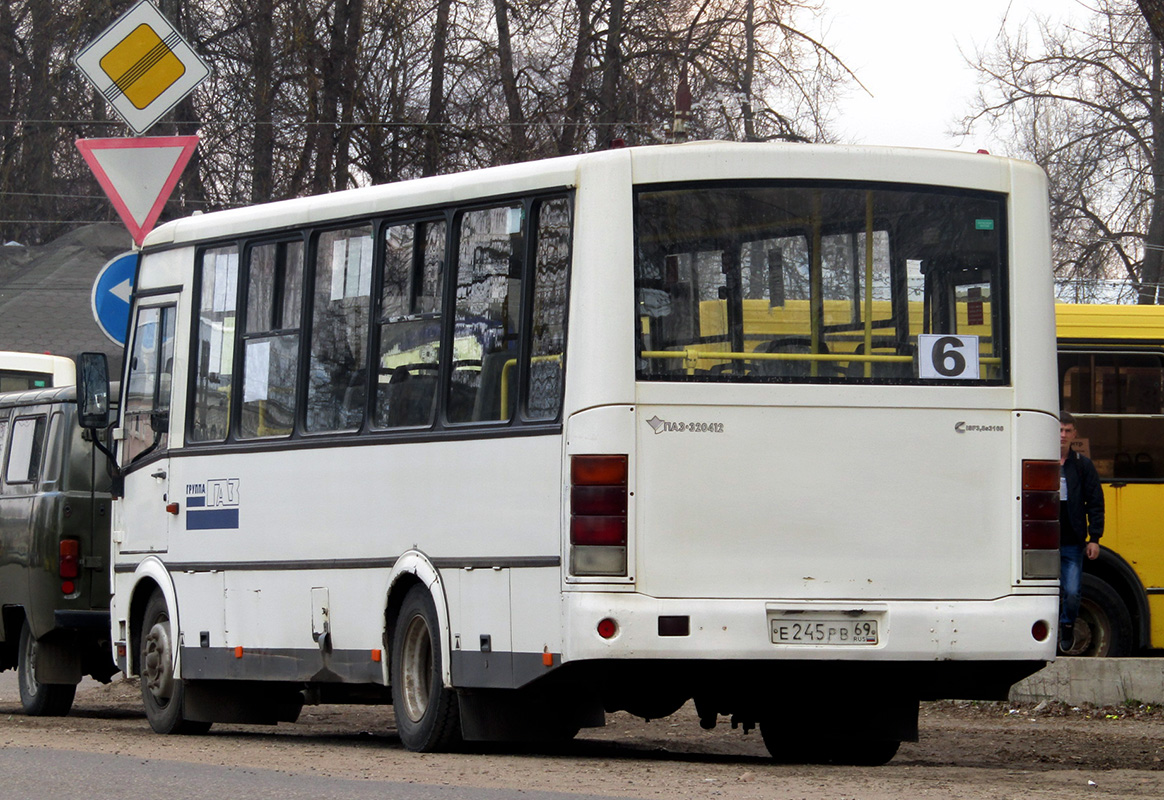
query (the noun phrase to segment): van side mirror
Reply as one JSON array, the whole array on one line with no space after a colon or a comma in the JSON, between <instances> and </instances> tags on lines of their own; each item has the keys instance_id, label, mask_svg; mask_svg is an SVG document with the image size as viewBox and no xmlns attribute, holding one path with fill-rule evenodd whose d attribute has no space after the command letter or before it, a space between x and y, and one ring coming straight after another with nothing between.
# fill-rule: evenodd
<instances>
[{"instance_id":1,"label":"van side mirror","mask_svg":"<svg viewBox=\"0 0 1164 800\"><path fill-rule=\"evenodd\" d=\"M107 360L104 353L96 352L87 352L79 355L77 359L77 386L78 420L81 427L87 429L103 429L109 426L110 390Z\"/></svg>"}]
</instances>

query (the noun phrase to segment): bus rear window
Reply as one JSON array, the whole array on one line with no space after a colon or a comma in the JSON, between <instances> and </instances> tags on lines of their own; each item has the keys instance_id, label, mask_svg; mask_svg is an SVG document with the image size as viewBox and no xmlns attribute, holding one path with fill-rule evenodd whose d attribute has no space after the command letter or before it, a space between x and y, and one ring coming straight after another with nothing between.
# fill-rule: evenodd
<instances>
[{"instance_id":1,"label":"bus rear window","mask_svg":"<svg viewBox=\"0 0 1164 800\"><path fill-rule=\"evenodd\" d=\"M1005 203L999 195L924 188L782 183L639 189L635 205L638 377L644 380L903 383L934 381L1004 384L1007 380L1003 286Z\"/></svg>"}]
</instances>

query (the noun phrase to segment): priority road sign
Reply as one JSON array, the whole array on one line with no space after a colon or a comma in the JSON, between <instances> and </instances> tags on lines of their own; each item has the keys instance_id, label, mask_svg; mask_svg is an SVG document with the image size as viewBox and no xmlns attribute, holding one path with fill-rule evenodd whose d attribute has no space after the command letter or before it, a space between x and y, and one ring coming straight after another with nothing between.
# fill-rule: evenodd
<instances>
[{"instance_id":1,"label":"priority road sign","mask_svg":"<svg viewBox=\"0 0 1164 800\"><path fill-rule=\"evenodd\" d=\"M94 283L92 293L92 306L94 317L102 332L116 344L124 346L128 329L130 302L135 279L139 253L129 252L116 257L103 266Z\"/></svg>"},{"instance_id":2,"label":"priority road sign","mask_svg":"<svg viewBox=\"0 0 1164 800\"><path fill-rule=\"evenodd\" d=\"M141 0L82 50L75 59L75 63L136 134L141 136L209 75L209 68L163 15L147 0Z\"/></svg>"}]
</instances>

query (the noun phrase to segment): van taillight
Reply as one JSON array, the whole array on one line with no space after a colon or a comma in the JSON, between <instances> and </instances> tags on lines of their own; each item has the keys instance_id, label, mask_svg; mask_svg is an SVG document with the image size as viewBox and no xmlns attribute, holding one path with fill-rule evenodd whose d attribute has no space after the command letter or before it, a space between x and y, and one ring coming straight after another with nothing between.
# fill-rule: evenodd
<instances>
[{"instance_id":1,"label":"van taillight","mask_svg":"<svg viewBox=\"0 0 1164 800\"><path fill-rule=\"evenodd\" d=\"M76 579L80 573L80 544L78 539L61 539L59 545L59 556L58 567L59 577L64 580Z\"/></svg>"},{"instance_id":2,"label":"van taillight","mask_svg":"<svg viewBox=\"0 0 1164 800\"><path fill-rule=\"evenodd\" d=\"M1022 574L1024 579L1047 579L1059 577L1059 484L1060 470L1058 461L1024 460L1022 464L1021 520Z\"/></svg>"},{"instance_id":3,"label":"van taillight","mask_svg":"<svg viewBox=\"0 0 1164 800\"><path fill-rule=\"evenodd\" d=\"M628 460L627 455L578 455L571 457L570 474L570 518L571 572L576 575L621 576L627 574Z\"/></svg>"}]
</instances>

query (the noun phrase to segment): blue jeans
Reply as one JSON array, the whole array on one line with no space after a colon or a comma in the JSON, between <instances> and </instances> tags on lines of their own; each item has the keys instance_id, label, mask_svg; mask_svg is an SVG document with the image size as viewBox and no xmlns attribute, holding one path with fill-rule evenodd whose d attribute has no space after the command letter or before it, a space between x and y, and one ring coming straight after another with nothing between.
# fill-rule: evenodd
<instances>
[{"instance_id":1,"label":"blue jeans","mask_svg":"<svg viewBox=\"0 0 1164 800\"><path fill-rule=\"evenodd\" d=\"M1074 624L1080 608L1082 568L1085 545L1062 545L1060 549L1060 605L1059 620L1060 624Z\"/></svg>"}]
</instances>

